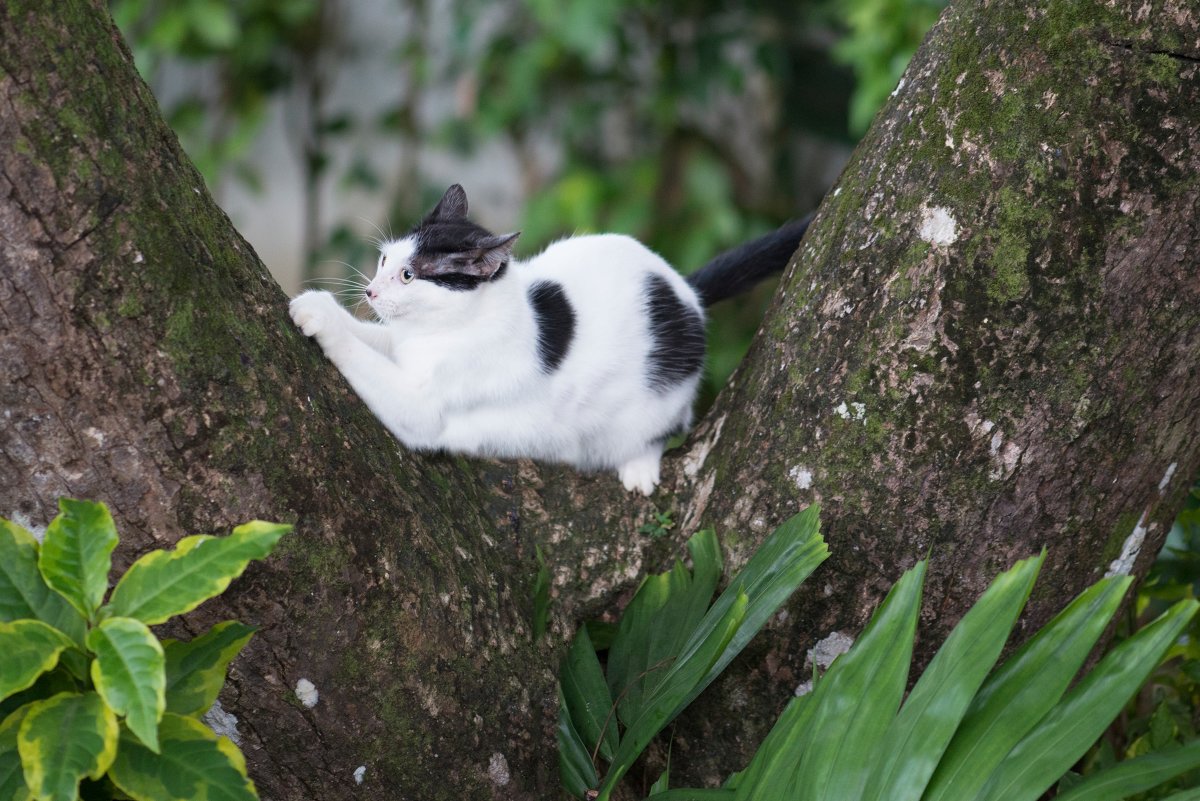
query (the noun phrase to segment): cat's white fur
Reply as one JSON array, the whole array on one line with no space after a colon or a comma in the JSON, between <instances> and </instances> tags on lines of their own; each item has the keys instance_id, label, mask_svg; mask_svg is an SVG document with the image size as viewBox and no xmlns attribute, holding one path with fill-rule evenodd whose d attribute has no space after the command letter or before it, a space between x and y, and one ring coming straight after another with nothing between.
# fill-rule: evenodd
<instances>
[{"instance_id":1,"label":"cat's white fur","mask_svg":"<svg viewBox=\"0 0 1200 801\"><path fill-rule=\"evenodd\" d=\"M415 250L412 237L384 244L376 276L367 287L381 324L356 320L326 291L306 291L291 301L291 317L306 335L315 337L325 353L378 418L404 444L416 450L440 449L477 455L532 458L571 464L584 469L616 468L625 487L649 495L659 481L664 434L689 426L700 372L662 391L647 385L646 367L652 342L644 295L647 273L663 276L684 303L703 317L704 310L693 289L662 258L631 237L611 234L575 237L558 242L527 262L512 261L505 276L469 291L454 291L425 280L401 281L401 273ZM575 312L575 331L563 362L547 374L539 361L536 320L526 296L530 286L541 279L561 284Z\"/></svg>"}]
</instances>

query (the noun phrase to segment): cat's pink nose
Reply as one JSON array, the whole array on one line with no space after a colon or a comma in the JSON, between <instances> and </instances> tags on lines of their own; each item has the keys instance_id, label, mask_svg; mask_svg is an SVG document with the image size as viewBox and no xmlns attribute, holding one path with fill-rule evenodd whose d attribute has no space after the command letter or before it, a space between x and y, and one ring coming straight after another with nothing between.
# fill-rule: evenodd
<instances>
[{"instance_id":1,"label":"cat's pink nose","mask_svg":"<svg viewBox=\"0 0 1200 801\"><path fill-rule=\"evenodd\" d=\"M364 291L368 299L374 300L378 293L374 289L368 288Z\"/></svg>"}]
</instances>

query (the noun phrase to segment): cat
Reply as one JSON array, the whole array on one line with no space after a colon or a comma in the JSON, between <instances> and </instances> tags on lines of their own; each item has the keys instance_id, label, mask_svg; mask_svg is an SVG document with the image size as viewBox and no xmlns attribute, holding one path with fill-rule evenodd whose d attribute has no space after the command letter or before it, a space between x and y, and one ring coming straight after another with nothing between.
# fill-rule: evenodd
<instances>
[{"instance_id":1,"label":"cat","mask_svg":"<svg viewBox=\"0 0 1200 801\"><path fill-rule=\"evenodd\" d=\"M650 495L660 481L660 461L667 439L689 428L706 349L705 307L742 291L787 265L809 222L798 221L717 257L686 280L658 255L631 237L615 234L577 236L558 241L527 261L514 261L511 251L519 233L495 235L467 219L468 201L462 186L455 184L408 236L381 244L375 277L365 286L365 299L381 322L356 320L328 291L305 291L290 302L291 317L306 336L314 337L326 355L390 432L409 448L568 463L584 470L616 468L625 489Z\"/></svg>"}]
</instances>

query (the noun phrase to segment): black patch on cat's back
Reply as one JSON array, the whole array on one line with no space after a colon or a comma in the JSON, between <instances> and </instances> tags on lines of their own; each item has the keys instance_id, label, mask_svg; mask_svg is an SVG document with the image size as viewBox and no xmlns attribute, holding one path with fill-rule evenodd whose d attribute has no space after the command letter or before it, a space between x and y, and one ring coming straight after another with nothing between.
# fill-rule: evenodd
<instances>
[{"instance_id":1,"label":"black patch on cat's back","mask_svg":"<svg viewBox=\"0 0 1200 801\"><path fill-rule=\"evenodd\" d=\"M550 281L539 281L528 288L528 298L534 314L537 331L538 354L543 372L550 373L557 369L565 357L573 340L576 320L575 313L561 285Z\"/></svg>"},{"instance_id":2,"label":"black patch on cat's back","mask_svg":"<svg viewBox=\"0 0 1200 801\"><path fill-rule=\"evenodd\" d=\"M652 274L646 280L645 293L651 343L648 364L647 380L651 389L663 393L699 372L703 362L706 347L705 326L702 316L694 309L682 301L669 282L663 276Z\"/></svg>"}]
</instances>

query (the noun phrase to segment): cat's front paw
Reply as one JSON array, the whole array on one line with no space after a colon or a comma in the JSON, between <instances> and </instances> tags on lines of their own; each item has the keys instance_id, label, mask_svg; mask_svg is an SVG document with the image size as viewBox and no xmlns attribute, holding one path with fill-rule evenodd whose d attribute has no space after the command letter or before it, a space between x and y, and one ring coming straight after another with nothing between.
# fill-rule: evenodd
<instances>
[{"instance_id":1,"label":"cat's front paw","mask_svg":"<svg viewBox=\"0 0 1200 801\"><path fill-rule=\"evenodd\" d=\"M620 466L618 473L625 489L629 491L638 491L647 497L652 494L660 479L660 470L661 452L655 452L643 455L631 460Z\"/></svg>"},{"instance_id":2,"label":"cat's front paw","mask_svg":"<svg viewBox=\"0 0 1200 801\"><path fill-rule=\"evenodd\" d=\"M316 290L302 292L290 302L289 310L292 320L306 336L316 337L328 331L335 325L338 314L343 310L330 292Z\"/></svg>"}]
</instances>

